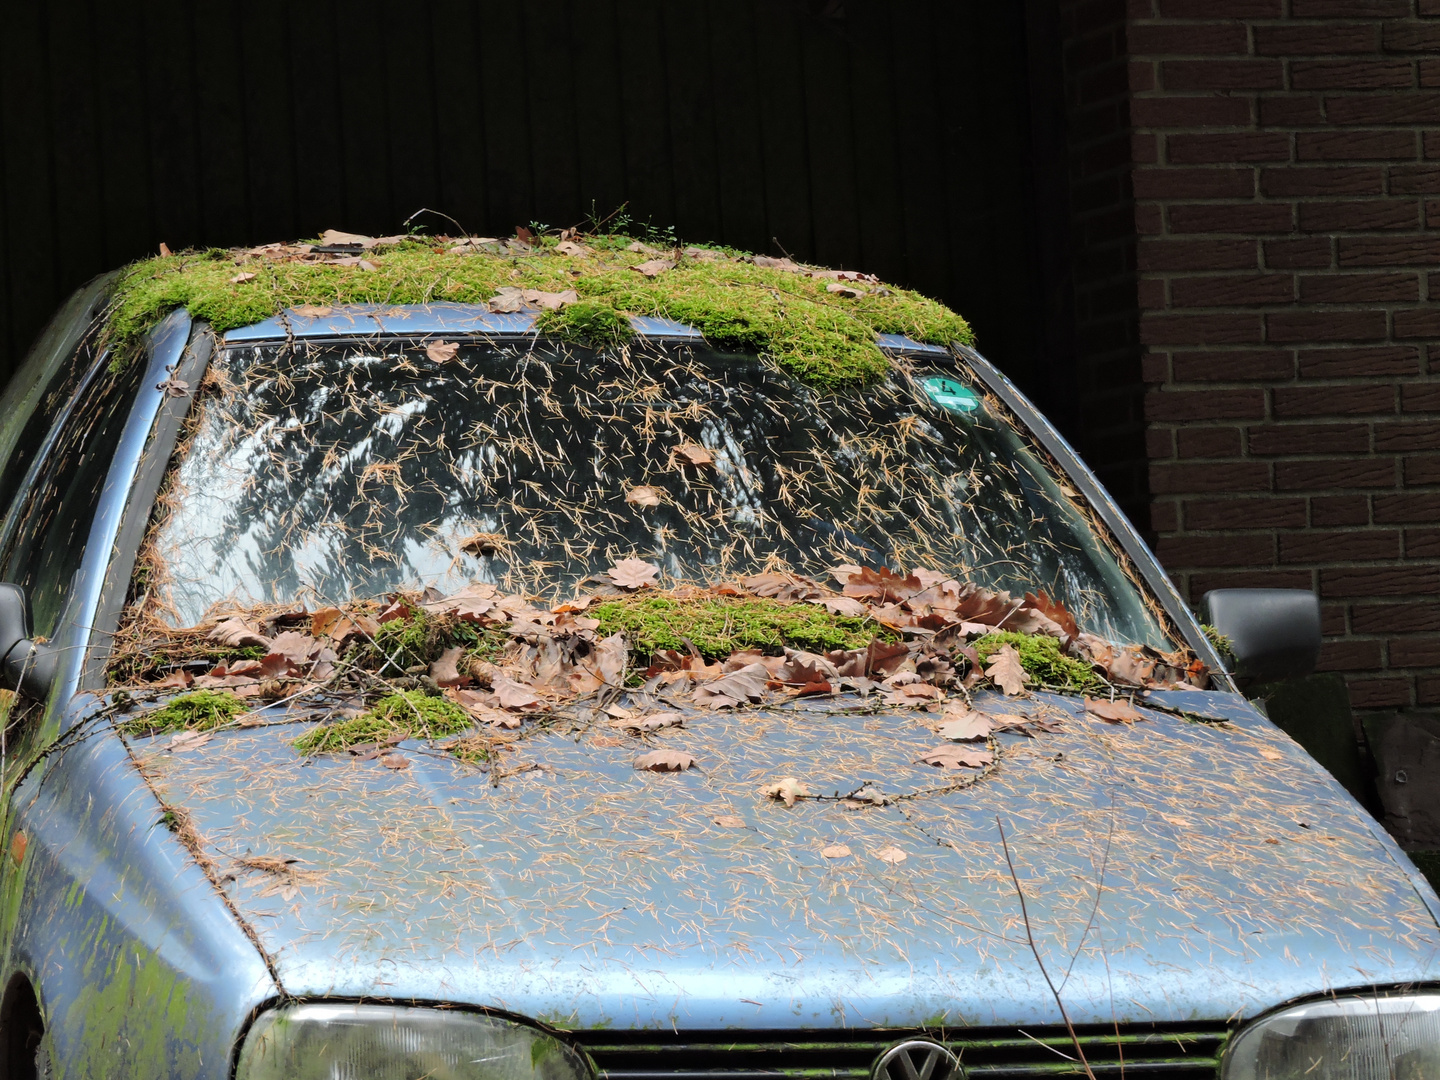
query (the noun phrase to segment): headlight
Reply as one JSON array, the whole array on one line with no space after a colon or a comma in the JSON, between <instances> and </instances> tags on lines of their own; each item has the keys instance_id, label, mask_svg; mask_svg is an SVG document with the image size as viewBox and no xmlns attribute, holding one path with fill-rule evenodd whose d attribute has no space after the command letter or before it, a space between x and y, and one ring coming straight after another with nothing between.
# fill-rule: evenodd
<instances>
[{"instance_id":1,"label":"headlight","mask_svg":"<svg viewBox=\"0 0 1440 1080\"><path fill-rule=\"evenodd\" d=\"M1283 1010L1242 1030L1226 1052L1223 1080L1436 1080L1440 1077L1440 994L1340 998L1310 1003Z\"/></svg>"},{"instance_id":2,"label":"headlight","mask_svg":"<svg viewBox=\"0 0 1440 1080\"><path fill-rule=\"evenodd\" d=\"M591 1080L591 1069L572 1048L538 1029L483 1014L425 1008L329 1003L316 1003L270 1010L257 1019L244 1041L235 1080L414 1080L417 1076L431 1080Z\"/></svg>"}]
</instances>

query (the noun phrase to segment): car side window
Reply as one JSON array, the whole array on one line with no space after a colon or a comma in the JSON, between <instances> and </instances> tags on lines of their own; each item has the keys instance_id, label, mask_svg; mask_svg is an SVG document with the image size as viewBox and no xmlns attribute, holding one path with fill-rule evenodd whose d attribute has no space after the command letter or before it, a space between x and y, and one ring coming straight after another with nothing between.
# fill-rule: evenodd
<instances>
[{"instance_id":1,"label":"car side window","mask_svg":"<svg viewBox=\"0 0 1440 1080\"><path fill-rule=\"evenodd\" d=\"M93 355L85 340L93 335L95 310L107 296L112 279L108 276L95 281L76 292L49 323L0 397L0 522L5 517L48 435L93 367Z\"/></svg>"},{"instance_id":2,"label":"car side window","mask_svg":"<svg viewBox=\"0 0 1440 1080\"><path fill-rule=\"evenodd\" d=\"M3 563L3 580L23 586L31 606L33 634L52 637L74 575L83 560L92 523L104 489L107 475L135 397L144 365L136 363L119 376L103 371L83 399L75 404L22 506Z\"/></svg>"}]
</instances>

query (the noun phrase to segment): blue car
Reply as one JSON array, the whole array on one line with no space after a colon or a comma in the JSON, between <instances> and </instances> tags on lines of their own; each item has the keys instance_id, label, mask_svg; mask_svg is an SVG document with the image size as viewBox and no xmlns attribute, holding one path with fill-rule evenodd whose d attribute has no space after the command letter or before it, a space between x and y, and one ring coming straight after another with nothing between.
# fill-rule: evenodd
<instances>
[{"instance_id":1,"label":"blue car","mask_svg":"<svg viewBox=\"0 0 1440 1080\"><path fill-rule=\"evenodd\" d=\"M1242 589L1208 597L1223 659L1141 541L1072 450L1009 382L970 347L879 336L890 372L858 393L831 393L678 319L636 316L623 339L595 348L543 332L559 290L486 303L306 304L224 331L180 306L122 358L105 335L116 282L106 277L69 301L6 391L0 417L0 667L6 687L0 1076L580 1080L1004 1080L1069 1075L1135 1080L1412 1080L1440 1074L1440 899L1352 796L1240 694L1231 674L1284 677L1314 664L1319 612L1311 595ZM837 305L865 292L838 277Z\"/></svg>"}]
</instances>

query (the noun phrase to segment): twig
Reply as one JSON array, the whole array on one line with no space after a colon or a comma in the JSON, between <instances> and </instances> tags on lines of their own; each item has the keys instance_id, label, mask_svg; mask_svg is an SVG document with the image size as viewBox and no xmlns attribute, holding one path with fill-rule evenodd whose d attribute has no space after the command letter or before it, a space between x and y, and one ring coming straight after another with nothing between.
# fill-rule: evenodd
<instances>
[{"instance_id":1,"label":"twig","mask_svg":"<svg viewBox=\"0 0 1440 1080\"><path fill-rule=\"evenodd\" d=\"M429 213L443 218L453 224L461 231L461 235L467 237L471 235L469 231L460 223L448 214L428 208L422 207L411 215L402 223L402 227L408 227L416 218L425 213Z\"/></svg>"},{"instance_id":2,"label":"twig","mask_svg":"<svg viewBox=\"0 0 1440 1080\"><path fill-rule=\"evenodd\" d=\"M998 813L995 818L1008 868L1020 903L1026 941L1058 1007L1074 1049L1088 1080L1097 1080L1089 1064L1059 992L1056 988L1046 968L1035 941L1024 892L1015 869L1001 820Z\"/></svg>"}]
</instances>

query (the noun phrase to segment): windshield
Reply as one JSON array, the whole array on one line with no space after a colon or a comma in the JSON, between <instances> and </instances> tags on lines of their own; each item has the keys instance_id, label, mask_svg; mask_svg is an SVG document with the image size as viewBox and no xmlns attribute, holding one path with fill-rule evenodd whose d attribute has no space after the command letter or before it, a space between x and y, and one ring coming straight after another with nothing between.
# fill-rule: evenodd
<instances>
[{"instance_id":1,"label":"windshield","mask_svg":"<svg viewBox=\"0 0 1440 1080\"><path fill-rule=\"evenodd\" d=\"M754 357L655 342L598 352L546 342L442 344L368 340L361 343L275 343L226 348L213 361L159 510L143 568L174 625L193 625L219 605L306 602L317 605L429 586L450 593L474 581L554 598L625 557L651 559L674 581L713 582L778 569L823 576L836 565L931 569L990 589L1048 592L1075 613L1082 628L1111 639L1173 648L1138 589L1070 491L984 391L961 368L898 365L888 381L846 395L822 395Z\"/></svg>"}]
</instances>

